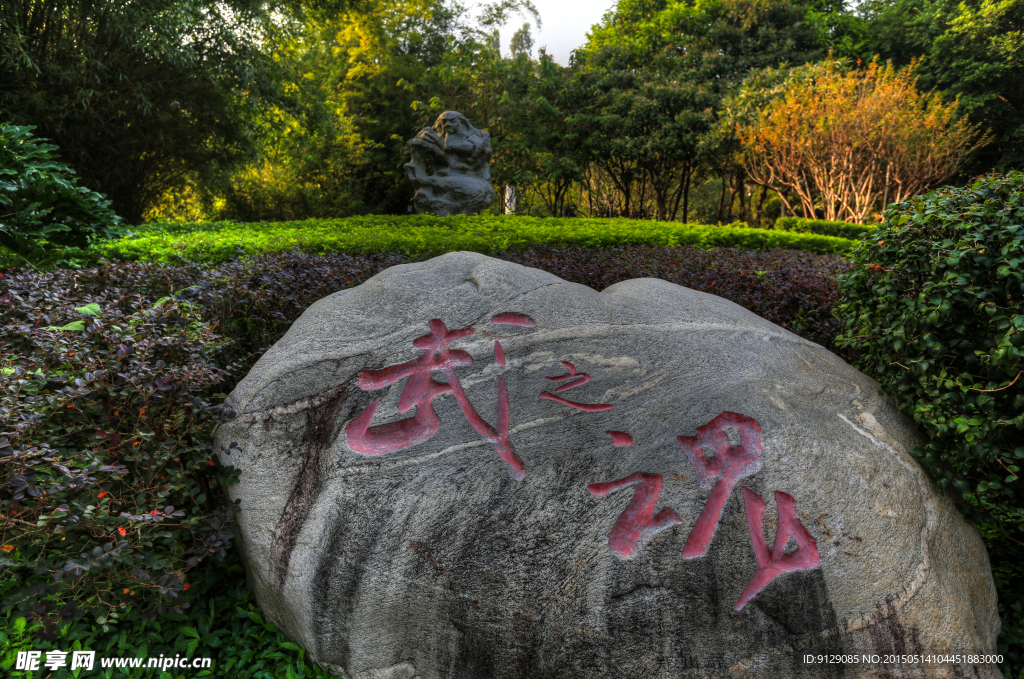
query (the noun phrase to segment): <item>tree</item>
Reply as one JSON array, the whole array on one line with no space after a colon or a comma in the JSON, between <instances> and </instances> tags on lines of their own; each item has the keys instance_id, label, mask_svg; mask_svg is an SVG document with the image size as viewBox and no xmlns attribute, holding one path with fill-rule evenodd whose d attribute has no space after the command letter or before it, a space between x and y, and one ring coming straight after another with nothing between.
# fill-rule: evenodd
<instances>
[{"instance_id":1,"label":"tree","mask_svg":"<svg viewBox=\"0 0 1024 679\"><path fill-rule=\"evenodd\" d=\"M407 141L420 129L420 117L412 106L420 92L419 83L430 69L439 65L447 54L464 46L468 29L460 6L441 0L376 0L361 10L337 17L324 27L325 40L317 41L330 47L318 54L315 84L328 94L336 131L355 135L357 139L335 136L338 147L359 148L358 157L335 156L332 165L323 172L343 177L346 184L335 184L338 189L347 190L353 198L352 209L358 212L385 213L404 213L410 204L413 191L401 166L408 161ZM296 80L306 76L299 69Z\"/></svg>"},{"instance_id":2,"label":"tree","mask_svg":"<svg viewBox=\"0 0 1024 679\"><path fill-rule=\"evenodd\" d=\"M734 161L730 138L713 134L723 101L751 70L788 62L799 63L819 57L829 38L810 7L783 0L623 0L594 28L584 49L577 53L577 63L600 93L593 107L581 110L574 118L581 124L580 133L590 140L591 157L620 194L619 212L641 216L645 211L639 204L651 200L660 219L674 219L681 200L683 219L687 219L689 187L693 174L703 167L715 167L725 183L735 177L731 192L745 195L742 172Z\"/></svg>"},{"instance_id":3,"label":"tree","mask_svg":"<svg viewBox=\"0 0 1024 679\"><path fill-rule=\"evenodd\" d=\"M606 215L647 217L647 203L653 200L656 217L661 220L674 219L682 201L684 220L687 212L686 191L690 176L703 155L702 140L713 124L710 108L715 103L699 83L694 83L684 71L665 78L661 59L643 68L601 70L599 66L579 75L574 86L590 93L582 100L590 103L569 118L573 131L584 139L585 157L610 181L618 200L608 207ZM603 57L609 58L614 48L606 48Z\"/></svg>"},{"instance_id":4,"label":"tree","mask_svg":"<svg viewBox=\"0 0 1024 679\"><path fill-rule=\"evenodd\" d=\"M554 216L576 216L582 212L582 194L575 192L585 180L586 154L582 139L573 125L572 115L575 110L588 105L590 92L578 87L572 78L572 71L557 64L542 46L537 61L527 64L526 59L518 58L509 62L510 71L500 101L503 140L495 157L495 175L515 188L519 197L518 210L528 212L537 202L544 207L542 213Z\"/></svg>"},{"instance_id":5,"label":"tree","mask_svg":"<svg viewBox=\"0 0 1024 679\"><path fill-rule=\"evenodd\" d=\"M535 12L529 3L506 0L484 7L480 26L472 24L460 4L447 0L363 0L358 9L308 20L294 38L278 43L270 56L287 72L282 81L297 105L270 108L262 115L276 119L263 137L258 157L230 177L221 188L227 205L217 216L244 219L287 219L367 213L406 213L414 193L402 167L409 160L407 142L423 126L433 123L438 111L430 105L417 104L418 99L455 99L458 104L445 106L465 112L490 97L472 95L467 83L484 81L497 48L488 47L498 25L518 9Z\"/></svg>"},{"instance_id":6,"label":"tree","mask_svg":"<svg viewBox=\"0 0 1024 679\"><path fill-rule=\"evenodd\" d=\"M510 43L510 49L513 57L517 57L521 54L529 58L533 47L533 39L530 32L530 25L527 21L513 36Z\"/></svg>"},{"instance_id":7,"label":"tree","mask_svg":"<svg viewBox=\"0 0 1024 679\"><path fill-rule=\"evenodd\" d=\"M823 62L811 62L792 68L785 65L754 70L745 79L739 88L725 99L722 105L722 111L713 134L718 140L718 148L732 152L728 162L735 164L744 177L749 178L744 166L743 149L736 131L755 124L763 111L785 94L788 88L814 80L822 74L832 59L831 55ZM792 197L788 195L786 187L774 184L758 184L761 189L756 207L753 212L753 224L761 224L766 195L773 189L779 194L780 216L785 216L787 210L792 213ZM845 68L847 61L840 59L835 64L835 68ZM724 203L725 187L723 183L721 199Z\"/></svg>"},{"instance_id":8,"label":"tree","mask_svg":"<svg viewBox=\"0 0 1024 679\"><path fill-rule=\"evenodd\" d=\"M776 190L784 202L786 189L799 196L805 217L815 217L815 205L821 203L825 219L864 222L891 198L898 203L953 175L977 146L977 131L958 111L957 102L945 104L938 93L923 94L916 88L912 67L900 70L873 62L865 69L842 71L842 63L830 60L815 69L816 77L792 77L785 85L782 94L763 110L753 123L739 129L747 173L757 184Z\"/></svg>"},{"instance_id":9,"label":"tree","mask_svg":"<svg viewBox=\"0 0 1024 679\"><path fill-rule=\"evenodd\" d=\"M291 5L253 0L140 0L129 3L100 3L83 0L8 0L0 5L0 115L16 123L34 125L61 148L62 159L77 171L84 186L108 194L116 211L132 224L140 221L147 207L190 172L208 171L250 152L255 132L254 113L269 100L281 99L274 64L260 51L261 42L287 24Z\"/></svg>"},{"instance_id":10,"label":"tree","mask_svg":"<svg viewBox=\"0 0 1024 679\"><path fill-rule=\"evenodd\" d=\"M1024 168L1024 0L870 0L861 6L864 19L870 26L861 56L869 61L875 54L899 67L918 61L916 70L919 86L926 91L936 89L949 99L959 98L961 108L975 125L992 130L992 138L966 169L975 174L992 169Z\"/></svg>"}]
</instances>

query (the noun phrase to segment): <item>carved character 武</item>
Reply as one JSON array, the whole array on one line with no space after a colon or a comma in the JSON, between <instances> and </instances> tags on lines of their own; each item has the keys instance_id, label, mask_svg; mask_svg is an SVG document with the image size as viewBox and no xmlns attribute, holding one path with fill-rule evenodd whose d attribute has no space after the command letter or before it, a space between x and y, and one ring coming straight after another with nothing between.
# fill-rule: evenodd
<instances>
[{"instance_id":1,"label":"carved character \u6b66","mask_svg":"<svg viewBox=\"0 0 1024 679\"><path fill-rule=\"evenodd\" d=\"M509 402L503 375L498 377L498 427L491 426L478 414L466 395L455 372L456 367L472 365L474 361L468 352L448 348L453 341L475 334L472 328L449 331L441 320L429 320L430 334L415 339L412 345L425 351L418 359L379 370L366 370L359 374L358 385L364 391L380 389L408 376L408 381L399 399L398 410L404 413L416 406L416 415L398 421L370 427L379 402L373 401L364 411L345 427L346 442L351 449L363 455L380 455L408 448L432 438L440 430L440 420L433 407L433 398L445 393L451 393L472 427L494 447L515 479L522 479L527 474L524 465L514 452L509 435ZM434 371L443 372L448 383L437 382L432 377Z\"/></svg>"}]
</instances>

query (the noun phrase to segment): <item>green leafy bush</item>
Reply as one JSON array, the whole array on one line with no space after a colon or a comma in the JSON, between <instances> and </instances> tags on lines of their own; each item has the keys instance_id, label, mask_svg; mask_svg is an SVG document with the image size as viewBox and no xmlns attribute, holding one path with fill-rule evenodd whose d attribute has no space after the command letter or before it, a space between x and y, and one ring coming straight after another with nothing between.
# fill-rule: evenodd
<instances>
[{"instance_id":1,"label":"green leafy bush","mask_svg":"<svg viewBox=\"0 0 1024 679\"><path fill-rule=\"evenodd\" d=\"M234 679L268 679L280 677L298 679L334 677L330 671L319 667L306 657L304 649L289 641L274 624L263 620L247 587L237 556L230 553L225 561L215 558L206 568L194 573L193 586L183 596L191 606L183 613L169 613L157 620L147 620L138 609L130 606L122 610L118 620L103 625L87 617L60 627L48 638L34 638L33 631L40 626L8 613L0 618L0 674L15 679L37 679L41 676L56 679L78 677L149 679L156 677L230 677ZM85 673L65 667L50 673L15 671L16 653L20 650L52 651L92 650L97 654L94 669ZM101 658L153 658L162 655L169 657L211 658L210 669L156 671L151 668L101 668ZM0 575L0 596L3 592L3 579Z\"/></svg>"},{"instance_id":2,"label":"green leafy bush","mask_svg":"<svg viewBox=\"0 0 1024 679\"><path fill-rule=\"evenodd\" d=\"M162 223L136 229L136 235L100 245L99 251L107 256L133 260L176 262L224 262L242 255L255 255L294 249L319 254L330 252L354 254L401 253L424 258L462 249L489 254L544 245L555 245L600 248L636 244L662 246L735 247L750 249L782 248L814 252L846 252L856 244L850 240L820 235L758 229L722 227L641 220L549 218L495 215L437 217L430 215L394 216L369 216L342 219L265 223L210 222L206 223Z\"/></svg>"},{"instance_id":3,"label":"green leafy bush","mask_svg":"<svg viewBox=\"0 0 1024 679\"><path fill-rule=\"evenodd\" d=\"M406 260L398 256L320 257L288 253L276 262L231 262L216 268L123 263L92 269L0 274L0 568L0 606L10 620L29 620L28 627L0 637L0 673L7 677L17 653L38 630L29 647L38 650L70 650L71 645L113 656L155 655L215 647L215 667L228 667L232 677L323 676L303 658L303 652L259 617L249 599L240 612L240 569L222 570L233 536L233 513L219 487L233 472L219 467L212 454L211 427L229 412L212 404L254 363L259 349L276 340L315 298L361 283L381 269ZM225 607L222 593L230 587L236 596ZM240 339L228 342L213 329L229 332ZM151 676L143 669L128 676Z\"/></svg>"},{"instance_id":4,"label":"green leafy bush","mask_svg":"<svg viewBox=\"0 0 1024 679\"><path fill-rule=\"evenodd\" d=\"M841 221L822 220L793 217L783 217L776 220L773 229L796 233L810 233L830 236L854 240L858 240L875 229L876 225L867 225L857 224Z\"/></svg>"},{"instance_id":5,"label":"green leafy bush","mask_svg":"<svg viewBox=\"0 0 1024 679\"><path fill-rule=\"evenodd\" d=\"M843 298L835 309L844 326L836 343L857 355L856 365L879 380L882 390L896 397L901 409L912 416L930 437L927 443L911 451L945 491L960 497L969 516L979 522L992 559L1005 624L1002 652L1018 670L1024 669L1021 605L1024 600L1024 569L1020 558L1024 529L1020 476L1024 447L1024 362L1021 357L1024 333L1024 172L979 177L963 188L946 187L888 208L885 222L850 254L855 267L838 280Z\"/></svg>"},{"instance_id":6,"label":"green leafy bush","mask_svg":"<svg viewBox=\"0 0 1024 679\"><path fill-rule=\"evenodd\" d=\"M17 258L35 265L50 263L84 254L83 250L94 238L109 238L126 234L118 226L120 220L102 195L77 185L73 170L56 160L53 154L57 147L33 136L30 127L2 124L0 128L0 244Z\"/></svg>"},{"instance_id":7,"label":"green leafy bush","mask_svg":"<svg viewBox=\"0 0 1024 679\"><path fill-rule=\"evenodd\" d=\"M0 618L0 668L10 676L11 670L15 665L18 652L35 650L35 633L41 626L37 623L29 623L24 616L15 616L13 611L7 610Z\"/></svg>"},{"instance_id":8,"label":"green leafy bush","mask_svg":"<svg viewBox=\"0 0 1024 679\"><path fill-rule=\"evenodd\" d=\"M215 333L194 304L174 295L157 298L162 281L140 265L77 273L65 268L51 274L29 273L6 275L0 341L0 497L3 509L1 564L23 584L3 600L2 608L32 614L52 626L57 617L67 621L92 613L103 625L115 619L126 606L145 607L150 618L180 608L188 570L212 554L223 554L233 538L231 510L219 502L219 482L231 478L217 466L208 434L209 425L227 412L209 402L224 374L210 359L226 341Z\"/></svg>"}]
</instances>

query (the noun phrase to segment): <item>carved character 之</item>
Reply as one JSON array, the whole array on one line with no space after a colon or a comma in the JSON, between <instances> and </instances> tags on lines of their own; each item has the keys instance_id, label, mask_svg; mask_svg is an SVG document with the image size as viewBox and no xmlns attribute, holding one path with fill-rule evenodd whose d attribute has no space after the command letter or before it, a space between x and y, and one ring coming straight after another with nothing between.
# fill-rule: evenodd
<instances>
[{"instance_id":1,"label":"carved character \u4e4b","mask_svg":"<svg viewBox=\"0 0 1024 679\"><path fill-rule=\"evenodd\" d=\"M587 373L577 373L573 363L566 361L560 361L567 372L563 375L553 376L545 376L546 380L565 383L555 389L555 394L545 390L537 398L549 400L577 409L589 412L598 412L613 409L613 404L588 404L571 401L556 395L557 393L562 392L585 385L592 380Z\"/></svg>"}]
</instances>

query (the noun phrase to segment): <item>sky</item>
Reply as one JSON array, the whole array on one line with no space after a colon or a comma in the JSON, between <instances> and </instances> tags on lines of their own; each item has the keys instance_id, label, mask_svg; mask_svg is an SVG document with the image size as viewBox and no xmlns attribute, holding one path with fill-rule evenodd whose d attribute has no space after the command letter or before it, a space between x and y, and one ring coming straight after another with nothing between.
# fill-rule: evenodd
<instances>
[{"instance_id":1,"label":"sky","mask_svg":"<svg viewBox=\"0 0 1024 679\"><path fill-rule=\"evenodd\" d=\"M531 19L531 32L534 42L532 56L536 57L539 47L546 46L547 50L560 65L567 66L571 51L583 45L586 39L586 34L594 24L598 23L605 13L616 5L616 0L532 0L539 12L542 24L542 30L538 32ZM523 17L515 17L501 30L501 45L503 54L509 55L509 44L513 35L527 19ZM467 2L467 6L475 9L480 3Z\"/></svg>"}]
</instances>

